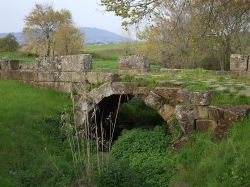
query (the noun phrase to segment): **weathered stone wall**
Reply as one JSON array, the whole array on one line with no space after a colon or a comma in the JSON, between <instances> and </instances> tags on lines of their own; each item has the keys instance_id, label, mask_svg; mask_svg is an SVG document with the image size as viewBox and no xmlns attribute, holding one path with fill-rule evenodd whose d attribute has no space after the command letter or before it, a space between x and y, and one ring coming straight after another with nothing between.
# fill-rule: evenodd
<instances>
[{"instance_id":1,"label":"weathered stone wall","mask_svg":"<svg viewBox=\"0 0 250 187\"><path fill-rule=\"evenodd\" d=\"M242 75L247 74L245 75L250 75L250 56L246 55L234 54L232 54L230 58L230 70L236 72L237 72L241 75L242 73Z\"/></svg>"},{"instance_id":2,"label":"weathered stone wall","mask_svg":"<svg viewBox=\"0 0 250 187\"><path fill-rule=\"evenodd\" d=\"M145 72L149 71L150 66L148 61L146 57L137 55L133 55L133 56L122 57L118 60L119 68L120 71L140 72Z\"/></svg>"},{"instance_id":3,"label":"weathered stone wall","mask_svg":"<svg viewBox=\"0 0 250 187\"><path fill-rule=\"evenodd\" d=\"M0 61L0 78L4 79L8 79L20 81L32 84L32 85L40 87L50 88L63 91L68 93L71 89L72 82L81 83L87 82L91 84L96 84L104 81L109 82L115 80L117 80L117 76L111 73L100 73L91 72L92 68L92 59L91 55L73 55L71 56L56 57L55 59L45 57L36 59L36 63L25 63L17 61Z\"/></svg>"}]
</instances>

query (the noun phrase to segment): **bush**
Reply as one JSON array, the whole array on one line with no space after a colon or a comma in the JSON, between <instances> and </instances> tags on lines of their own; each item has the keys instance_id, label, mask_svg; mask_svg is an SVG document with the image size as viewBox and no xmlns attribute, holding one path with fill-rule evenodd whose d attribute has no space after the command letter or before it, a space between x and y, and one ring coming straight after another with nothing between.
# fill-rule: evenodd
<instances>
[{"instance_id":1,"label":"bush","mask_svg":"<svg viewBox=\"0 0 250 187\"><path fill-rule=\"evenodd\" d=\"M97 179L97 186L104 187L138 187L145 186L144 184L143 175L142 175L129 166L128 163L114 159L112 159L105 168L101 174Z\"/></svg>"},{"instance_id":2,"label":"bush","mask_svg":"<svg viewBox=\"0 0 250 187\"><path fill-rule=\"evenodd\" d=\"M125 131L121 137L117 140L113 146L112 150L112 154L115 158L127 163L127 164L131 169L140 174L140 176L144 179L144 183L142 186L154 187L167 186L170 178L173 174L174 168L174 158L172 154L169 149L171 140L170 134L166 132L166 128L162 126L156 126L153 130L139 129L134 129L130 131Z\"/></svg>"},{"instance_id":3,"label":"bush","mask_svg":"<svg viewBox=\"0 0 250 187\"><path fill-rule=\"evenodd\" d=\"M18 49L19 45L14 35L10 34L9 34L3 38L0 38L0 51L4 52L8 52L15 51Z\"/></svg>"}]
</instances>

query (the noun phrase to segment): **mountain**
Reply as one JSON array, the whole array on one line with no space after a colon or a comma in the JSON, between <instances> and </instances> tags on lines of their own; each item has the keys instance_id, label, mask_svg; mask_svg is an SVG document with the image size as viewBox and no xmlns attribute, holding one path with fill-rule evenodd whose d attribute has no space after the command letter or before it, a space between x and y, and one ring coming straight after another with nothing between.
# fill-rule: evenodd
<instances>
[{"instance_id":1,"label":"mountain","mask_svg":"<svg viewBox=\"0 0 250 187\"><path fill-rule=\"evenodd\" d=\"M98 43L102 44L113 43L120 43L124 42L131 41L131 39L127 38L109 31L101 29L95 28L86 27L82 27L81 29L80 27L81 32L84 34L85 42L85 43L90 44L94 44ZM25 42L22 32L13 32L15 33L11 33L17 38L18 43L22 44L26 43ZM0 38L5 36L9 33L0 33Z\"/></svg>"},{"instance_id":2,"label":"mountain","mask_svg":"<svg viewBox=\"0 0 250 187\"><path fill-rule=\"evenodd\" d=\"M79 29L82 31L80 32L84 33L85 39L85 43L119 43L129 41L132 39L126 38L124 37L109 31L101 29L96 28L84 27Z\"/></svg>"}]
</instances>

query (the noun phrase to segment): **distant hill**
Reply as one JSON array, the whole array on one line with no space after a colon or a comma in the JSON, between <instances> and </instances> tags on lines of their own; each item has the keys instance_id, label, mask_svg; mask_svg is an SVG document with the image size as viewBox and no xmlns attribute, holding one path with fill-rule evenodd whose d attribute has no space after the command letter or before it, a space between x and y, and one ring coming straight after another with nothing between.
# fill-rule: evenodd
<instances>
[{"instance_id":1,"label":"distant hill","mask_svg":"<svg viewBox=\"0 0 250 187\"><path fill-rule=\"evenodd\" d=\"M127 38L109 31L101 29L96 28L84 27L79 29L82 31L80 32L84 33L85 37L85 43L90 44L94 44L101 43L99 44L116 43L120 43L128 41L131 41L131 39ZM22 32L13 32L15 33L11 33L17 38L17 41L21 44L25 44L25 42ZM0 33L0 38L5 36L9 33Z\"/></svg>"}]
</instances>

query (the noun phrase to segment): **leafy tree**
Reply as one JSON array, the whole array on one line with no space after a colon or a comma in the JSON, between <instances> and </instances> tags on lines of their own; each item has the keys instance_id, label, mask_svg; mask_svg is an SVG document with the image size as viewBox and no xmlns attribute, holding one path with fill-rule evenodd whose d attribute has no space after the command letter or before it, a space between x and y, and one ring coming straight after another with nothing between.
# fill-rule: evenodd
<instances>
[{"instance_id":1,"label":"leafy tree","mask_svg":"<svg viewBox=\"0 0 250 187\"><path fill-rule=\"evenodd\" d=\"M14 35L13 34L9 34L3 38L0 39L0 51L10 52L12 51L16 51L18 49L19 45Z\"/></svg>"},{"instance_id":2,"label":"leafy tree","mask_svg":"<svg viewBox=\"0 0 250 187\"><path fill-rule=\"evenodd\" d=\"M52 52L54 47L55 41L55 36L56 30L60 27L67 25L72 24L72 18L71 13L67 10L55 11L52 6L48 5L36 4L35 7L29 15L25 17L25 26L23 30L27 37L27 38L31 44L33 42L46 43L46 51L45 55L47 56L51 56L51 50Z\"/></svg>"},{"instance_id":3,"label":"leafy tree","mask_svg":"<svg viewBox=\"0 0 250 187\"><path fill-rule=\"evenodd\" d=\"M210 58L210 55L215 56L219 59L221 71L225 69L229 61L230 53L235 52L235 49L243 48L241 40L242 33L249 33L250 27L250 4L245 0L240 1L230 0L159 0L155 1L147 0L101 0L102 5L106 6L106 10L115 12L116 15L121 16L124 20L123 25L127 26L128 24L139 23L143 20L146 20L150 25L142 35L142 38L147 41L144 54L151 54L147 51L156 50L155 54L159 54L160 58L156 59L162 62L173 64L188 64L188 66L196 66L198 62L206 58Z\"/></svg>"},{"instance_id":4,"label":"leafy tree","mask_svg":"<svg viewBox=\"0 0 250 187\"><path fill-rule=\"evenodd\" d=\"M67 25L69 26L65 26L58 28L58 29L55 34L55 44L56 54L61 55L77 54L78 53L82 50L83 46L83 36L79 29L71 25Z\"/></svg>"}]
</instances>

